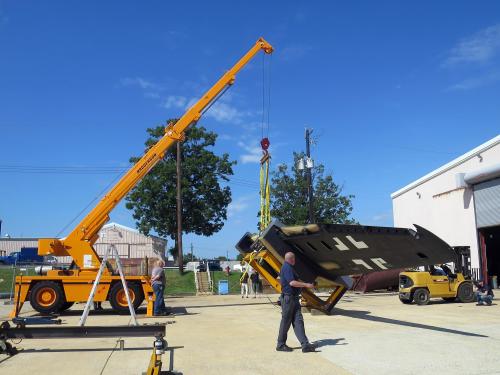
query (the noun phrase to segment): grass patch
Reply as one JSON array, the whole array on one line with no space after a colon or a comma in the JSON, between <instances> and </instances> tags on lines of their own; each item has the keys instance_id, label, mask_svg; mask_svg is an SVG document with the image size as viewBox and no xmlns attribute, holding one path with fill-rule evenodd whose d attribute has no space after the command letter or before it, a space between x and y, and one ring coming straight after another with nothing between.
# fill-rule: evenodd
<instances>
[{"instance_id":1,"label":"grass patch","mask_svg":"<svg viewBox=\"0 0 500 375\"><path fill-rule=\"evenodd\" d=\"M192 295L196 294L196 290L194 278L194 272L185 272L181 275L178 270L165 270L166 282L166 287L165 294L170 295Z\"/></svg>"},{"instance_id":2,"label":"grass patch","mask_svg":"<svg viewBox=\"0 0 500 375\"><path fill-rule=\"evenodd\" d=\"M196 290L194 278L194 272L185 272L181 275L178 270L165 270L166 278L166 289L165 294L170 295L196 295ZM229 280L229 293L234 294L240 294L240 287L239 280L241 276L241 273L232 273L228 276L222 271L211 272L214 288L214 294L218 294L218 284L219 280ZM13 271L12 267L0 267L0 292L5 293L11 290ZM29 268L23 275L34 275L34 268Z\"/></svg>"},{"instance_id":3,"label":"grass patch","mask_svg":"<svg viewBox=\"0 0 500 375\"><path fill-rule=\"evenodd\" d=\"M3 266L5 267L0 267L0 293L4 293L12 291L11 290L12 285L13 269L11 266ZM22 273L25 275L31 276L35 275L34 268L27 268L27 271ZM17 271L17 275L20 276L19 269Z\"/></svg>"},{"instance_id":4,"label":"grass patch","mask_svg":"<svg viewBox=\"0 0 500 375\"><path fill-rule=\"evenodd\" d=\"M196 288L194 278L194 272L185 272L181 275L178 270L166 270L166 289L165 294L170 295L192 295L196 294ZM211 273L214 287L214 294L218 294L218 284L219 280L228 280L229 284L229 294L240 294L240 285L239 281L242 273L231 273L228 277L224 271L216 271Z\"/></svg>"},{"instance_id":5,"label":"grass patch","mask_svg":"<svg viewBox=\"0 0 500 375\"><path fill-rule=\"evenodd\" d=\"M241 289L239 281L242 275L241 273L231 273L228 277L225 272L221 271L216 271L211 273L212 278L214 285L214 294L218 294L218 284L219 280L228 280L229 286L229 294L239 294Z\"/></svg>"}]
</instances>

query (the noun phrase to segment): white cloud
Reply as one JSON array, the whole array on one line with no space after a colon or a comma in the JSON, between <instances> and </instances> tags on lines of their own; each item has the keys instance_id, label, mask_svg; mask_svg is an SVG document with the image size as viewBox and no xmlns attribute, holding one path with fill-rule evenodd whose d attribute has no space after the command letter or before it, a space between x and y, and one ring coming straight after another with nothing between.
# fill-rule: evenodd
<instances>
[{"instance_id":1,"label":"white cloud","mask_svg":"<svg viewBox=\"0 0 500 375\"><path fill-rule=\"evenodd\" d=\"M228 94L220 99L207 110L204 116L208 118L211 118L219 122L240 124L244 121L242 120L254 114L250 111L242 111L240 110L230 103L232 99ZM198 98L193 98L189 99L185 96L179 95L170 95L164 99L162 106L167 109L174 108L188 109L198 101Z\"/></svg>"},{"instance_id":2,"label":"white cloud","mask_svg":"<svg viewBox=\"0 0 500 375\"><path fill-rule=\"evenodd\" d=\"M227 212L228 214L228 218L234 217L235 215L236 214L245 211L249 206L249 202L252 197L253 199L253 195L251 196L243 196L236 199L231 202L228 206Z\"/></svg>"},{"instance_id":3,"label":"white cloud","mask_svg":"<svg viewBox=\"0 0 500 375\"><path fill-rule=\"evenodd\" d=\"M135 86L139 87L144 90L160 90L162 89L161 85L152 82L147 80L140 77L130 78L131 77L121 78L120 82L122 86Z\"/></svg>"},{"instance_id":4,"label":"white cloud","mask_svg":"<svg viewBox=\"0 0 500 375\"><path fill-rule=\"evenodd\" d=\"M240 156L241 161L243 164L252 163L260 163L260 159L262 158L262 149L257 143L247 144L242 141L238 141L238 146L246 151L246 153L245 153Z\"/></svg>"},{"instance_id":5,"label":"white cloud","mask_svg":"<svg viewBox=\"0 0 500 375\"><path fill-rule=\"evenodd\" d=\"M167 109L174 108L180 108L185 109L188 103L188 99L184 96L174 95L170 95L164 99L162 106L163 107Z\"/></svg>"},{"instance_id":6,"label":"white cloud","mask_svg":"<svg viewBox=\"0 0 500 375\"><path fill-rule=\"evenodd\" d=\"M244 112L239 110L235 107L227 103L222 101L218 101L206 112L206 116L214 119L220 122L226 122L241 123L243 118L248 115L248 112Z\"/></svg>"},{"instance_id":7,"label":"white cloud","mask_svg":"<svg viewBox=\"0 0 500 375\"><path fill-rule=\"evenodd\" d=\"M465 91L474 89L496 83L496 82L500 81L500 72L495 72L478 77L470 78L466 79L447 88L446 91Z\"/></svg>"},{"instance_id":8,"label":"white cloud","mask_svg":"<svg viewBox=\"0 0 500 375\"><path fill-rule=\"evenodd\" d=\"M392 214L388 212L384 212L384 213L377 214L372 217L372 221L375 222L385 222L392 217Z\"/></svg>"},{"instance_id":9,"label":"white cloud","mask_svg":"<svg viewBox=\"0 0 500 375\"><path fill-rule=\"evenodd\" d=\"M450 66L459 64L474 63L484 63L490 61L500 51L500 23L481 30L474 34L459 41L457 45L452 48L442 66Z\"/></svg>"},{"instance_id":10,"label":"white cloud","mask_svg":"<svg viewBox=\"0 0 500 375\"><path fill-rule=\"evenodd\" d=\"M220 140L229 141L234 139L234 137L228 134L224 133L220 134L218 136L219 141Z\"/></svg>"}]
</instances>

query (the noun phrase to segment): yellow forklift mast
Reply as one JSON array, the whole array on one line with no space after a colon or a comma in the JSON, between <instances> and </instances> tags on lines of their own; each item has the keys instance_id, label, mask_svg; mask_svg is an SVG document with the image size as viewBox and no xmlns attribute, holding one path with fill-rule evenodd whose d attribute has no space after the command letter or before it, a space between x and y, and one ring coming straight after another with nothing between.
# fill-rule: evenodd
<instances>
[{"instance_id":1,"label":"yellow forklift mast","mask_svg":"<svg viewBox=\"0 0 500 375\"><path fill-rule=\"evenodd\" d=\"M284 259L271 249L262 246L261 249L248 254L242 260L247 263L269 283L277 293L281 293L281 286L279 278L280 271L284 261ZM329 294L327 298L323 299L318 296L311 290L303 288L301 291L302 303L303 307L320 311L325 314L330 314L333 308L345 293L350 285L342 283L337 283L324 279L316 280L316 288L329 290Z\"/></svg>"}]
</instances>

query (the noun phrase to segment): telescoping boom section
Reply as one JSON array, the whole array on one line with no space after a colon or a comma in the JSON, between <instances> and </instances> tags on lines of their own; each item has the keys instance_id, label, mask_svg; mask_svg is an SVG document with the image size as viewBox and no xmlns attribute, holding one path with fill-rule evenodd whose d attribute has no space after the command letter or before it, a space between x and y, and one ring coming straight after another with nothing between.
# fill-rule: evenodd
<instances>
[{"instance_id":1,"label":"telescoping boom section","mask_svg":"<svg viewBox=\"0 0 500 375\"><path fill-rule=\"evenodd\" d=\"M93 246L98 238L98 232L109 219L110 212L164 156L169 149L175 142L183 140L185 131L200 119L204 111L208 109L226 89L234 83L237 73L260 51L270 55L273 51L273 47L261 37L246 54L230 69L191 107L184 114L177 122L168 124L163 137L143 155L139 161L112 187L100 201L65 238L49 238L39 239L38 255L71 256L76 266L74 270L51 270L42 276L16 278L17 285L16 296L18 304L12 314L16 314L29 294L31 303L36 310L46 313L60 310L76 301L83 301L87 299L91 286L101 262ZM96 301L110 300L113 307L123 304L127 307L126 299L123 299L123 288L113 287L119 280L119 276L114 276L106 269L100 284L104 287L95 296ZM128 290L137 297L134 305L140 304L145 296L149 296L151 301L155 298L146 276L133 277L129 275L128 282L137 284L137 288ZM43 286L35 287L43 281ZM38 293L28 293L34 290Z\"/></svg>"}]
</instances>

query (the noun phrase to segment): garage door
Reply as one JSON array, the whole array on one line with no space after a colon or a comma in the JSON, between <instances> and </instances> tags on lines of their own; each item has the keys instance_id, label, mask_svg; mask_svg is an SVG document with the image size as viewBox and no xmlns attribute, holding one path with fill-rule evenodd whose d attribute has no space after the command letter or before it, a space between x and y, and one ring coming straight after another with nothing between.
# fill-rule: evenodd
<instances>
[{"instance_id":1,"label":"garage door","mask_svg":"<svg viewBox=\"0 0 500 375\"><path fill-rule=\"evenodd\" d=\"M500 225L500 177L492 180L480 183L474 186L474 196L476 215L477 227L479 228Z\"/></svg>"}]
</instances>

